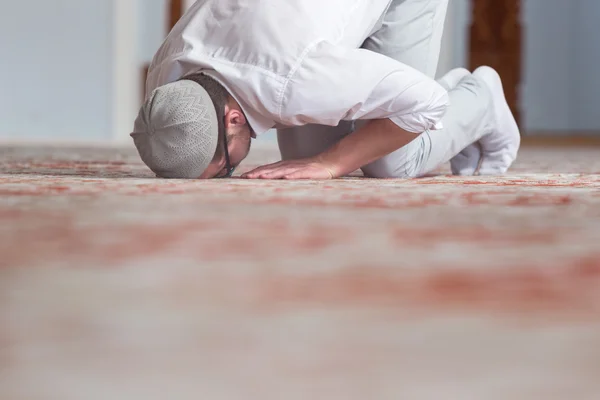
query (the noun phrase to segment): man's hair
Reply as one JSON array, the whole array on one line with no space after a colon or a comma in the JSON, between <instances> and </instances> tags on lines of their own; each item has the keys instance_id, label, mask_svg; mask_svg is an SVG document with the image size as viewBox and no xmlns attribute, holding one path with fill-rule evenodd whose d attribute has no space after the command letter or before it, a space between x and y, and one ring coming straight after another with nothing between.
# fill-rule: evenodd
<instances>
[{"instance_id":1,"label":"man's hair","mask_svg":"<svg viewBox=\"0 0 600 400\"><path fill-rule=\"evenodd\" d=\"M202 73L197 73L184 77L183 79L192 81L197 83L205 89L209 95L216 110L218 125L218 142L216 154L220 154L222 152L223 138L226 134L224 120L225 122L225 108L230 96L229 92L216 80Z\"/></svg>"}]
</instances>

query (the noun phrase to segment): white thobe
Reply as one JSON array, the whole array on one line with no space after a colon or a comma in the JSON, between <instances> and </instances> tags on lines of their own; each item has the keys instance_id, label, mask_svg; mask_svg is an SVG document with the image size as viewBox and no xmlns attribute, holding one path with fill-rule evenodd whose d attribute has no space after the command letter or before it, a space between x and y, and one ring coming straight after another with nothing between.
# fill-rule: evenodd
<instances>
[{"instance_id":1,"label":"white thobe","mask_svg":"<svg viewBox=\"0 0 600 400\"><path fill-rule=\"evenodd\" d=\"M200 0L192 5L170 33L154 58L149 71L146 90L149 94L156 88L201 70L219 81L239 103L255 133L259 135L274 127L294 127L317 124L334 127L345 121L388 118L401 128L416 133L442 127L439 123L447 108L448 96L446 90L424 73L383 53L362 48L365 42L375 37L376 32L384 32L387 25L386 17L393 2L389 0ZM415 3L414 8L428 10L430 3L448 2L446 0L403 0ZM428 25L420 22L413 27L416 37L424 34L418 30ZM429 22L439 24L439 15L433 13Z\"/></svg>"}]
</instances>

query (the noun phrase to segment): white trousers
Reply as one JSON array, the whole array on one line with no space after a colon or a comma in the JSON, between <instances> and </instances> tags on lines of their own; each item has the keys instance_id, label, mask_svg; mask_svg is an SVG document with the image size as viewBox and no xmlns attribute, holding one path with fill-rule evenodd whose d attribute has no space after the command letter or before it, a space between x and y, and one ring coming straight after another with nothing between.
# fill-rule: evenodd
<instances>
[{"instance_id":1,"label":"white trousers","mask_svg":"<svg viewBox=\"0 0 600 400\"><path fill-rule=\"evenodd\" d=\"M381 178L412 177L425 174L451 158L486 132L475 132L484 126L488 107L491 101L489 91L479 82L472 78L467 78L450 92L450 107L443 120L444 130L425 132L406 146L362 168L366 176ZM433 78L437 69L448 0L393 0L384 18L382 27L364 42L363 47L388 56L417 69ZM326 150L338 141L352 132L356 124L351 121L343 121L336 127L316 125L309 125L278 130L278 141L282 159L287 160L314 156ZM439 138L447 140L438 143Z\"/></svg>"}]
</instances>

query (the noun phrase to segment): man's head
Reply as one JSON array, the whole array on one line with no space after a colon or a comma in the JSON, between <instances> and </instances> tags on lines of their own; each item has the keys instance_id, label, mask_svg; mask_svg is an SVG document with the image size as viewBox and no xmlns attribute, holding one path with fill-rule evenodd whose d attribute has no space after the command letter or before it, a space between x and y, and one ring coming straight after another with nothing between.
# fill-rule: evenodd
<instances>
[{"instance_id":1,"label":"man's head","mask_svg":"<svg viewBox=\"0 0 600 400\"><path fill-rule=\"evenodd\" d=\"M240 106L220 84L211 78L202 74L197 74L156 89L142 107L135 122L134 131L131 135L144 163L159 177L187 179L223 177L231 173L248 154L253 133Z\"/></svg>"}]
</instances>

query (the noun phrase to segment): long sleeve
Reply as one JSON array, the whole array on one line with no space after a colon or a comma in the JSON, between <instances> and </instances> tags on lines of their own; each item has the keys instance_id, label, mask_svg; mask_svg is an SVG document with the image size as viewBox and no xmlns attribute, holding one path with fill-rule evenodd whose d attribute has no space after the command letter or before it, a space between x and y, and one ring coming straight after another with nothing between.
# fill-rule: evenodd
<instances>
[{"instance_id":1,"label":"long sleeve","mask_svg":"<svg viewBox=\"0 0 600 400\"><path fill-rule=\"evenodd\" d=\"M419 71L383 55L366 50L345 48L321 42L308 52L289 79L282 94L279 117L285 123L291 125L302 125L310 123L316 123L324 125L336 125L342 120L375 119L389 119L401 128L409 132L418 133L437 127L448 106L448 94L439 84Z\"/></svg>"}]
</instances>

